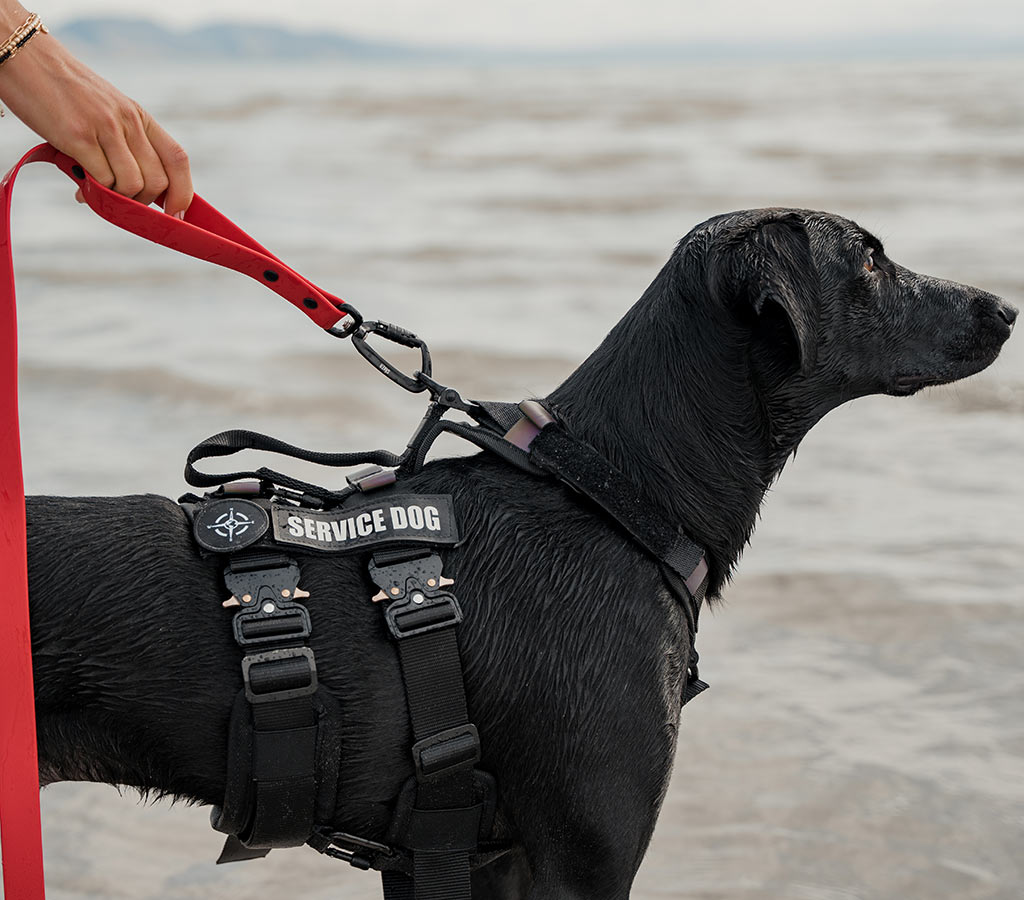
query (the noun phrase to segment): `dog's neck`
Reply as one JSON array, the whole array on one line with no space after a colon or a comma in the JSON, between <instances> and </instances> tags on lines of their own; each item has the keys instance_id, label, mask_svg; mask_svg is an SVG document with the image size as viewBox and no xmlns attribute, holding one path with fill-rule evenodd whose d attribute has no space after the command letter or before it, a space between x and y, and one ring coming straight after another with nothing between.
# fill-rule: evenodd
<instances>
[{"instance_id":1,"label":"dog's neck","mask_svg":"<svg viewBox=\"0 0 1024 900\"><path fill-rule=\"evenodd\" d=\"M707 552L710 570L709 597L718 595L751 535L764 494L812 423L796 415L779 427L770 399L775 387L755 384L749 335L721 309L699 297L682 296L676 258L665 267L639 301L589 358L547 399L574 432L649 491Z\"/></svg>"}]
</instances>

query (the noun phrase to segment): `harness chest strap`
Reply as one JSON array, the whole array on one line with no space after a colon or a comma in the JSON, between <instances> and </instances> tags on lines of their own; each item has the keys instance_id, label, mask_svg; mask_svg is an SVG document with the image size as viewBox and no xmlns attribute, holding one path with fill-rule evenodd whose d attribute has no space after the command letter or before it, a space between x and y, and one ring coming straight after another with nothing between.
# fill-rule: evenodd
<instances>
[{"instance_id":1,"label":"harness chest strap","mask_svg":"<svg viewBox=\"0 0 1024 900\"><path fill-rule=\"evenodd\" d=\"M469 719L455 628L463 619L435 548L458 543L459 535L450 496L382 493L373 500L320 511L240 492L242 485L233 485L205 498L183 497L196 541L207 552L228 554L224 576L231 598L223 605L238 608L233 624L235 638L245 654L242 664L244 687L231 716L227 786L224 802L210 817L215 828L230 834L218 863L265 856L271 847L306 844L365 869L376 859L383 866L396 864L391 846L328 832L336 800L340 739L326 759L321 747L338 718L317 708L330 698L318 695L314 652L304 645L312 631L308 611L295 601L307 595L298 588L299 568L294 559L280 552L288 546L328 552L371 550L370 577L376 583L387 629L396 642L414 738L412 756L416 782L401 792L388 838L389 843L412 853L412 879L397 870L383 872L386 900L415 896L417 900L470 900L470 858L493 812L493 780L474 768L480 757L479 735ZM367 471L350 477L355 484L371 490L386 481Z\"/></svg>"},{"instance_id":2,"label":"harness chest strap","mask_svg":"<svg viewBox=\"0 0 1024 900\"><path fill-rule=\"evenodd\" d=\"M470 854L478 848L484 806L478 795L475 767L481 756L479 733L469 719L461 660L454 628L463 620L459 601L446 588L452 583L442 576L442 563L438 554L405 551L375 553L369 565L370 576L381 592L373 599L386 604L384 614L388 629L397 646L414 739L412 750L416 781L415 801L401 835L392 835L413 854L413 879L396 871L385 872L383 880L385 900L401 900L414 895L416 900L471 900Z\"/></svg>"},{"instance_id":3,"label":"harness chest strap","mask_svg":"<svg viewBox=\"0 0 1024 900\"><path fill-rule=\"evenodd\" d=\"M603 509L629 536L662 564L664 582L684 610L690 635L690 653L682 699L684 705L709 687L699 676L699 656L694 645L700 610L708 587L709 570L704 549L673 523L674 517L651 496L588 444L572 436L540 401L525 400L517 404L485 402L476 403L482 413L475 416L480 425L474 428L463 425L457 433L499 454L508 461L521 467L550 474Z\"/></svg>"}]
</instances>

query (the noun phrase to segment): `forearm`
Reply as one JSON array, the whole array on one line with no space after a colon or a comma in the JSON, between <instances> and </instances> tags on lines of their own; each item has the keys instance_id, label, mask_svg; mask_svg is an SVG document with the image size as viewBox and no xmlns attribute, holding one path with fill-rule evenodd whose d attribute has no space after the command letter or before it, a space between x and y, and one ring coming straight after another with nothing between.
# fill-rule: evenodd
<instances>
[{"instance_id":1,"label":"forearm","mask_svg":"<svg viewBox=\"0 0 1024 900\"><path fill-rule=\"evenodd\" d=\"M37 31L13 56L0 63L0 100L27 126L63 152L75 158L100 183L144 203L151 203L166 190L165 211L182 216L191 201L192 187L187 156L181 148L140 105L124 95L72 55L53 35ZM0 0L0 41L4 40L28 20L30 13L16 0Z\"/></svg>"}]
</instances>

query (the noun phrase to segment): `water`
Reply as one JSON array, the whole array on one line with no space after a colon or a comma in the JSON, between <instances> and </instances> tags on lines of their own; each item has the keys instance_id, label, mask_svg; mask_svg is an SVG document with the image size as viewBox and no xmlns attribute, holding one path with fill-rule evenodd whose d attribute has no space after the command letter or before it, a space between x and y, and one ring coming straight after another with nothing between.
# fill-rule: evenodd
<instances>
[{"instance_id":1,"label":"water","mask_svg":"<svg viewBox=\"0 0 1024 900\"><path fill-rule=\"evenodd\" d=\"M189 150L199 191L298 270L373 316L399 322L431 340L436 374L474 396L512 399L548 391L587 354L642 291L683 233L710 215L732 209L777 205L830 209L856 219L883 239L892 258L916 270L977 285L1021 303L1020 247L1024 244L1024 63L1016 61L825 66L562 68L439 68L160 64L94 64L147 107ZM685 711L681 759L635 898L1009 898L1024 895L1024 734L1020 650L1024 635L1021 449L1024 444L1024 346L1015 338L993 368L965 383L904 400L872 397L836 411L812 432L774 492L724 608L702 622L702 670L715 689ZM193 443L225 427L248 426L323 450L403 444L420 408L280 300L248 280L121 234L73 203L64 177L36 166L21 177L15 204L26 481L33 493L181 493L181 462ZM372 880L295 850L243 867L212 868L216 839L199 810L139 807L105 787L60 784L43 793L50 896L57 898L263 896L284 885L309 897L374 897ZM0 131L0 157L13 161L31 139L15 122Z\"/></svg>"}]
</instances>

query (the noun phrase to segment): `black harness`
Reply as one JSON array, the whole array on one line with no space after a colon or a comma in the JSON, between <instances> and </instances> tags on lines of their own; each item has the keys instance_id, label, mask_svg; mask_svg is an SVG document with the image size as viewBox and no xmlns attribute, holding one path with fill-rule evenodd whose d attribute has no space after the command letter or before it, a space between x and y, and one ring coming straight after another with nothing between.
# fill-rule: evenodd
<instances>
[{"instance_id":1,"label":"black harness","mask_svg":"<svg viewBox=\"0 0 1024 900\"><path fill-rule=\"evenodd\" d=\"M381 869L386 900L470 900L470 863L508 849L488 844L498 793L493 777L476 767L481 758L480 736L469 716L456 630L464 614L444 572L442 554L461 540L452 496L402 493L402 479L420 470L435 439L444 432L458 435L534 476L560 480L600 508L660 564L665 583L684 611L690 632L691 657L682 698L683 705L707 687L699 678L693 641L709 574L703 549L675 525L656 500L558 420L557 414L534 399L517 404L464 401L456 391L432 380L430 354L421 339L391 324L366 322L351 335L359 352L404 389L431 394L428 410L404 452L317 453L254 432L227 431L207 439L190 452L184 475L191 485L215 491L181 498L201 552L224 558L225 607L235 609L231 631L241 651L242 686L231 713L225 798L211 813L212 827L228 835L219 863L261 857L273 848L306 845L363 869ZM414 741L411 751L415 774L400 792L385 844L332 830L341 753L340 708L330 693L318 687L316 659L307 643L313 627L301 585L300 555L314 553L364 553L384 621L399 657ZM198 461L247 449L269 451L328 466L365 466L350 476L346 488L335 492L266 468L223 475L205 474L194 467ZM396 369L366 342L370 333L421 351L421 367L412 377ZM453 409L471 417L472 423L444 418Z\"/></svg>"}]
</instances>

